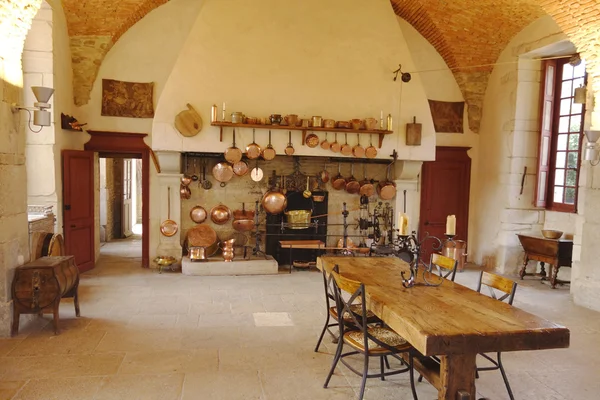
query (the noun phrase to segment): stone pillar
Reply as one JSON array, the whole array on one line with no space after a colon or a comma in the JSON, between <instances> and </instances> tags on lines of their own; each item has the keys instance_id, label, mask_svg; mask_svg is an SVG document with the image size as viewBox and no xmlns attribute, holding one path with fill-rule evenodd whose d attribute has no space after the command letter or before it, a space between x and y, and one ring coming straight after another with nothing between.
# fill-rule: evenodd
<instances>
[{"instance_id":1,"label":"stone pillar","mask_svg":"<svg viewBox=\"0 0 600 400\"><path fill-rule=\"evenodd\" d=\"M182 257L181 234L181 214L180 183L182 175L180 172L180 153L176 152L164 152L160 151L155 153L157 154L161 168L161 173L157 175L158 179L158 197L160 222L164 221L168 218L178 223L179 228L176 234L170 237L160 234L157 245L156 252L157 256L171 256L177 259L179 264Z\"/></svg>"}]
</instances>

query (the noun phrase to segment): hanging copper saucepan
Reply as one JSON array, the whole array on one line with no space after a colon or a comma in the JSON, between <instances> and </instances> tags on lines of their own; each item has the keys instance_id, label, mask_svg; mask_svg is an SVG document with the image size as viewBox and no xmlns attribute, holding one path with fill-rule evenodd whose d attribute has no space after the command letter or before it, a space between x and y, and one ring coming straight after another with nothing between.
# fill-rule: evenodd
<instances>
[{"instance_id":1,"label":"hanging copper saucepan","mask_svg":"<svg viewBox=\"0 0 600 400\"><path fill-rule=\"evenodd\" d=\"M269 130L269 143L266 148L262 150L262 156L264 160L269 161L274 159L276 155L276 152L271 143L271 130Z\"/></svg>"},{"instance_id":2,"label":"hanging copper saucepan","mask_svg":"<svg viewBox=\"0 0 600 400\"><path fill-rule=\"evenodd\" d=\"M362 197L363 195L368 197L372 196L375 192L375 188L372 181L367 179L366 168L366 164L363 164L363 169L364 177L363 179L360 183L360 189L359 193Z\"/></svg>"},{"instance_id":3,"label":"hanging copper saucepan","mask_svg":"<svg viewBox=\"0 0 600 400\"><path fill-rule=\"evenodd\" d=\"M234 174L238 176L242 176L246 175L249 170L249 166L248 165L244 160L237 161L239 162L234 163L232 167Z\"/></svg>"},{"instance_id":4,"label":"hanging copper saucepan","mask_svg":"<svg viewBox=\"0 0 600 400\"><path fill-rule=\"evenodd\" d=\"M335 140L334 142L330 144L330 150L335 153L339 153L341 148L341 144L337 142L337 131L335 134Z\"/></svg>"},{"instance_id":5,"label":"hanging copper saucepan","mask_svg":"<svg viewBox=\"0 0 600 400\"><path fill-rule=\"evenodd\" d=\"M203 206L197 205L190 210L190 217L192 221L198 224L202 223L206 220L207 216L207 213Z\"/></svg>"},{"instance_id":6,"label":"hanging copper saucepan","mask_svg":"<svg viewBox=\"0 0 600 400\"><path fill-rule=\"evenodd\" d=\"M184 162L183 175L181 178L181 184L185 186L188 186L192 181L191 177L187 175L188 165L187 158L187 154L185 154L184 158Z\"/></svg>"},{"instance_id":7,"label":"hanging copper saucepan","mask_svg":"<svg viewBox=\"0 0 600 400\"><path fill-rule=\"evenodd\" d=\"M227 182L232 179L234 174L232 166L228 163L224 162L219 162L213 167L212 172L214 178L221 183L221 186L224 187Z\"/></svg>"},{"instance_id":8,"label":"hanging copper saucepan","mask_svg":"<svg viewBox=\"0 0 600 400\"><path fill-rule=\"evenodd\" d=\"M327 170L327 165L325 165L323 170L320 172L320 176L321 182L326 183L329 181L330 177L329 173Z\"/></svg>"},{"instance_id":9,"label":"hanging copper saucepan","mask_svg":"<svg viewBox=\"0 0 600 400\"><path fill-rule=\"evenodd\" d=\"M233 213L233 218L234 220L238 220L253 219L255 215L255 211L253 210L246 210L245 207L245 203L242 203L242 209L240 210L234 210Z\"/></svg>"},{"instance_id":10,"label":"hanging copper saucepan","mask_svg":"<svg viewBox=\"0 0 600 400\"><path fill-rule=\"evenodd\" d=\"M331 145L328 141L328 134L326 131L325 135L325 139L320 143L320 147L325 150L329 150Z\"/></svg>"},{"instance_id":11,"label":"hanging copper saucepan","mask_svg":"<svg viewBox=\"0 0 600 400\"><path fill-rule=\"evenodd\" d=\"M332 184L333 188L337 190L341 190L345 188L346 182L345 178L341 175L341 163L338 163L338 175L332 180Z\"/></svg>"},{"instance_id":12,"label":"hanging copper saucepan","mask_svg":"<svg viewBox=\"0 0 600 400\"><path fill-rule=\"evenodd\" d=\"M347 156L351 155L352 153L352 147L348 144L347 139L347 133L345 133L345 144L342 146L340 151L342 155Z\"/></svg>"},{"instance_id":13,"label":"hanging copper saucepan","mask_svg":"<svg viewBox=\"0 0 600 400\"><path fill-rule=\"evenodd\" d=\"M167 219L162 222L160 226L160 230L163 235L167 237L171 237L175 235L177 233L178 229L178 224L174 221L170 219L170 185L168 188L168 196L167 200L168 208L168 214Z\"/></svg>"},{"instance_id":14,"label":"hanging copper saucepan","mask_svg":"<svg viewBox=\"0 0 600 400\"><path fill-rule=\"evenodd\" d=\"M226 223L230 220L231 216L231 211L226 205L220 204L211 209L210 213L212 222L216 224L221 225Z\"/></svg>"},{"instance_id":15,"label":"hanging copper saucepan","mask_svg":"<svg viewBox=\"0 0 600 400\"><path fill-rule=\"evenodd\" d=\"M262 152L260 147L255 141L255 130L253 127L252 137L253 135L253 142L246 147L246 154L249 160L250 159L256 159L261 156L261 152Z\"/></svg>"},{"instance_id":16,"label":"hanging copper saucepan","mask_svg":"<svg viewBox=\"0 0 600 400\"><path fill-rule=\"evenodd\" d=\"M287 146L284 151L286 155L291 156L293 155L295 151L291 140L291 131L289 131L289 142Z\"/></svg>"},{"instance_id":17,"label":"hanging copper saucepan","mask_svg":"<svg viewBox=\"0 0 600 400\"><path fill-rule=\"evenodd\" d=\"M352 153L355 157L360 158L362 158L365 154L365 149L361 146L360 141L360 135L361 134L357 133L357 145L355 145L352 149Z\"/></svg>"},{"instance_id":18,"label":"hanging copper saucepan","mask_svg":"<svg viewBox=\"0 0 600 400\"><path fill-rule=\"evenodd\" d=\"M181 186L180 184L180 195L181 199L185 199L186 200L191 198L191 191L189 187L182 184Z\"/></svg>"},{"instance_id":19,"label":"hanging copper saucepan","mask_svg":"<svg viewBox=\"0 0 600 400\"><path fill-rule=\"evenodd\" d=\"M228 148L225 152L224 155L225 159L230 163L233 164L241 160L242 158L242 151L238 148L236 147L235 134L236 136L235 129L234 127L233 132L233 146Z\"/></svg>"},{"instance_id":20,"label":"hanging copper saucepan","mask_svg":"<svg viewBox=\"0 0 600 400\"><path fill-rule=\"evenodd\" d=\"M351 166L351 176L347 181L345 187L346 192L350 194L355 194L359 193L360 189L360 184L356 179L353 174L353 169L354 163L352 163Z\"/></svg>"},{"instance_id":21,"label":"hanging copper saucepan","mask_svg":"<svg viewBox=\"0 0 600 400\"><path fill-rule=\"evenodd\" d=\"M377 155L377 149L373 146L372 141L372 135L370 135L370 146L365 149L365 154L366 158L375 158Z\"/></svg>"},{"instance_id":22,"label":"hanging copper saucepan","mask_svg":"<svg viewBox=\"0 0 600 400\"><path fill-rule=\"evenodd\" d=\"M386 177L386 181L380 182L377 186L377 190L379 197L383 200L391 200L395 196L396 192L396 188L394 183L390 180L389 175L390 169L393 164L389 164L387 168Z\"/></svg>"}]
</instances>

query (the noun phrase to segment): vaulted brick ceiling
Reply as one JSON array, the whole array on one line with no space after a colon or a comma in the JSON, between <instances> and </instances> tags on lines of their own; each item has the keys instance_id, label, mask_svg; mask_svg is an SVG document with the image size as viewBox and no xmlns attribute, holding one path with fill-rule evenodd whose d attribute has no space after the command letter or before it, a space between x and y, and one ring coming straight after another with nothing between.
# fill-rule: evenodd
<instances>
[{"instance_id":1,"label":"vaulted brick ceiling","mask_svg":"<svg viewBox=\"0 0 600 400\"><path fill-rule=\"evenodd\" d=\"M549 12L566 31L560 19L570 17L586 9L597 9L600 4L600 0L585 0L586 5L581 7L578 1L574 10L572 0L391 0L394 11L418 30L439 52L453 72L469 107L469 124L474 131L478 131L483 97L492 66L473 67L481 65L493 64L514 35L536 19ZM145 15L169 0L63 0L71 42L73 58L75 101L77 105L86 104L99 67L105 55L118 38Z\"/></svg>"}]
</instances>

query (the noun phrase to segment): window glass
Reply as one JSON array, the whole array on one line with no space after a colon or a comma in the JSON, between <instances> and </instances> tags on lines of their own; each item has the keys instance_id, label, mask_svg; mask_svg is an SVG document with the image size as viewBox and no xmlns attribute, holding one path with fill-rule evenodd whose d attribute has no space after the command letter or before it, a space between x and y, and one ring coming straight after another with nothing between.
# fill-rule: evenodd
<instances>
[{"instance_id":1,"label":"window glass","mask_svg":"<svg viewBox=\"0 0 600 400\"><path fill-rule=\"evenodd\" d=\"M575 188L566 188L565 195L565 203L570 204L574 204L575 202Z\"/></svg>"},{"instance_id":2,"label":"window glass","mask_svg":"<svg viewBox=\"0 0 600 400\"><path fill-rule=\"evenodd\" d=\"M571 98L566 98L568 99L562 99L560 102L560 115L568 115L570 114L571 106Z\"/></svg>"},{"instance_id":3,"label":"window glass","mask_svg":"<svg viewBox=\"0 0 600 400\"><path fill-rule=\"evenodd\" d=\"M566 162L566 153L564 152L557 152L556 157L556 168L565 168Z\"/></svg>"},{"instance_id":4,"label":"window glass","mask_svg":"<svg viewBox=\"0 0 600 400\"><path fill-rule=\"evenodd\" d=\"M567 170L566 177L566 186L576 187L577 183L576 181L577 179L577 171L575 170Z\"/></svg>"},{"instance_id":5,"label":"window glass","mask_svg":"<svg viewBox=\"0 0 600 400\"><path fill-rule=\"evenodd\" d=\"M567 167L572 168L577 168L577 166L578 154L574 152L570 152L569 151L567 161L568 159L567 166Z\"/></svg>"},{"instance_id":6,"label":"window glass","mask_svg":"<svg viewBox=\"0 0 600 400\"><path fill-rule=\"evenodd\" d=\"M572 132L581 132L581 115L574 115L573 117L572 115L570 122L570 126L569 131Z\"/></svg>"},{"instance_id":7,"label":"window glass","mask_svg":"<svg viewBox=\"0 0 600 400\"><path fill-rule=\"evenodd\" d=\"M569 64L567 63L563 65L563 72L562 79L571 79L573 76L573 67Z\"/></svg>"},{"instance_id":8,"label":"window glass","mask_svg":"<svg viewBox=\"0 0 600 400\"><path fill-rule=\"evenodd\" d=\"M569 131L569 118L568 116L566 117L560 117L559 122L558 132L561 133L568 133Z\"/></svg>"},{"instance_id":9,"label":"window glass","mask_svg":"<svg viewBox=\"0 0 600 400\"><path fill-rule=\"evenodd\" d=\"M563 151L567 150L567 146L568 136L567 134L560 134L558 135L557 144L557 150L561 150Z\"/></svg>"},{"instance_id":10,"label":"window glass","mask_svg":"<svg viewBox=\"0 0 600 400\"><path fill-rule=\"evenodd\" d=\"M579 143L580 135L578 134L570 134L569 137L568 141L569 145L569 150L575 150L575 151L579 149Z\"/></svg>"},{"instance_id":11,"label":"window glass","mask_svg":"<svg viewBox=\"0 0 600 400\"><path fill-rule=\"evenodd\" d=\"M574 77L584 77L585 75L585 63L583 62L582 61L579 65L574 68Z\"/></svg>"},{"instance_id":12,"label":"window glass","mask_svg":"<svg viewBox=\"0 0 600 400\"><path fill-rule=\"evenodd\" d=\"M568 80L570 81L565 81L562 83L561 94L561 98L570 97L572 94L572 89L573 81L572 81Z\"/></svg>"},{"instance_id":13,"label":"window glass","mask_svg":"<svg viewBox=\"0 0 600 400\"><path fill-rule=\"evenodd\" d=\"M580 104L574 103L574 99L572 99L573 103L572 102L571 113L574 114L581 114L582 110L582 104Z\"/></svg>"},{"instance_id":14,"label":"window glass","mask_svg":"<svg viewBox=\"0 0 600 400\"><path fill-rule=\"evenodd\" d=\"M558 203L562 203L563 201L564 188L560 186L555 186L554 190L554 194L553 201Z\"/></svg>"},{"instance_id":15,"label":"window glass","mask_svg":"<svg viewBox=\"0 0 600 400\"><path fill-rule=\"evenodd\" d=\"M565 182L565 170L563 169L556 169L555 172L555 185L557 185L564 186Z\"/></svg>"}]
</instances>

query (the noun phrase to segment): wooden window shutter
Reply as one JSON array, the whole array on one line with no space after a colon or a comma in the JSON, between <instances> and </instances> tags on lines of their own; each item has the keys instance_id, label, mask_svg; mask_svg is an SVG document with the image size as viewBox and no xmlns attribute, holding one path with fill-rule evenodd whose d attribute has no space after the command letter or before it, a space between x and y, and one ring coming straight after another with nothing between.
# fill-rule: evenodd
<instances>
[{"instance_id":1,"label":"wooden window shutter","mask_svg":"<svg viewBox=\"0 0 600 400\"><path fill-rule=\"evenodd\" d=\"M535 207L546 207L547 203L549 175L550 169L552 134L553 117L555 90L555 85L557 69L557 60L546 60L543 64L542 79L540 115L540 136L538 154L537 180L535 196Z\"/></svg>"}]
</instances>

